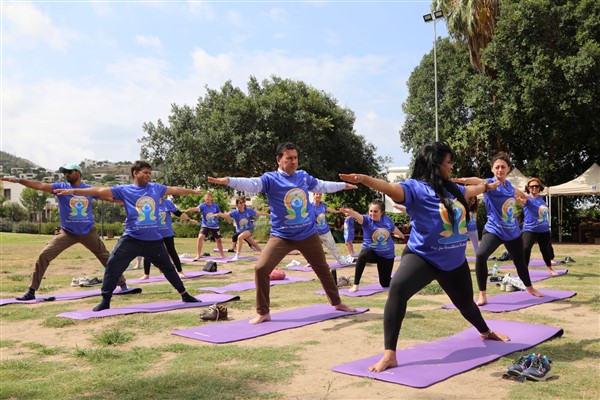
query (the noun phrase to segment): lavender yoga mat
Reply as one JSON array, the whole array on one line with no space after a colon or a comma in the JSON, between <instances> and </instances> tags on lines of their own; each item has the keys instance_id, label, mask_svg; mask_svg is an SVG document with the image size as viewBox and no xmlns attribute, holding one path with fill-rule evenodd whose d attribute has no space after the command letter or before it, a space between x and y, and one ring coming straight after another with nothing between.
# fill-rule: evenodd
<instances>
[{"instance_id":1,"label":"lavender yoga mat","mask_svg":"<svg viewBox=\"0 0 600 400\"><path fill-rule=\"evenodd\" d=\"M254 256L240 256L238 260L234 261L233 258L235 256L226 256L225 258L210 256L206 256L199 259L189 258L180 258L181 262L189 263L194 262L199 263L211 261L214 261L218 263L226 263L240 261L255 261L259 259Z\"/></svg>"},{"instance_id":2,"label":"lavender yoga mat","mask_svg":"<svg viewBox=\"0 0 600 400\"><path fill-rule=\"evenodd\" d=\"M254 325L248 323L249 319L219 323L209 324L178 331L170 332L173 334L189 338L212 343L228 343L257 337L287 329L295 328L320 322L327 320L366 312L369 308L361 308L352 313L335 310L332 306L324 304L318 304L307 307L271 314L273 320Z\"/></svg>"},{"instance_id":3,"label":"lavender yoga mat","mask_svg":"<svg viewBox=\"0 0 600 400\"><path fill-rule=\"evenodd\" d=\"M338 294L350 297L358 297L369 296L377 293L386 292L390 289L388 288L384 288L378 283L368 285L364 286L359 286L358 292L350 292L349 289L340 289ZM325 294L325 290L318 290L314 293L321 294Z\"/></svg>"},{"instance_id":4,"label":"lavender yoga mat","mask_svg":"<svg viewBox=\"0 0 600 400\"><path fill-rule=\"evenodd\" d=\"M249 281L245 282L241 282L228 285L221 287L203 287L197 289L200 291L211 291L217 293L221 293L242 291L254 289L256 288L254 281ZM269 281L271 286L276 285L288 284L290 283L311 281L315 279L313 278L287 276L282 280Z\"/></svg>"},{"instance_id":5,"label":"lavender yoga mat","mask_svg":"<svg viewBox=\"0 0 600 400\"><path fill-rule=\"evenodd\" d=\"M39 294L34 300L22 301L17 300L14 298L4 299L0 299L0 306L11 304L32 304L44 302L55 301L73 300L97 296L101 296L101 290L98 289L83 291L60 294L48 295L41 296ZM130 288L126 291L122 291L118 288L112 293L115 295L120 295L142 293L142 288Z\"/></svg>"},{"instance_id":6,"label":"lavender yoga mat","mask_svg":"<svg viewBox=\"0 0 600 400\"><path fill-rule=\"evenodd\" d=\"M542 297L537 297L530 294L525 291L510 292L494 296L488 297L488 304L479 307L481 311L498 312L507 312L529 307L540 304L548 303L553 301L566 299L575 296L576 292L556 290L545 290L538 290L545 295ZM445 305L441 308L448 309L455 309L454 305Z\"/></svg>"},{"instance_id":7,"label":"lavender yoga mat","mask_svg":"<svg viewBox=\"0 0 600 400\"><path fill-rule=\"evenodd\" d=\"M219 294L203 294L195 297L202 302L187 303L180 300L132 305L119 308L113 308L96 312L89 310L75 311L58 314L57 317L62 317L77 320L81 320L119 315L138 313L152 313L182 309L204 307L217 303L221 303L234 300L240 300L239 296Z\"/></svg>"},{"instance_id":8,"label":"lavender yoga mat","mask_svg":"<svg viewBox=\"0 0 600 400\"><path fill-rule=\"evenodd\" d=\"M542 267L546 268L547 267L544 261L539 259L532 259L534 260L530 260L529 267ZM513 264L507 264L503 265L500 265L499 268L506 269L515 268L517 267ZM551 265L554 266L560 265L564 265L566 263L558 262L552 262Z\"/></svg>"},{"instance_id":9,"label":"lavender yoga mat","mask_svg":"<svg viewBox=\"0 0 600 400\"><path fill-rule=\"evenodd\" d=\"M379 373L368 371L369 366L373 365L381 358L382 354L333 367L332 371L358 376L419 388L424 388L509 354L527 349L552 338L561 336L564 331L560 328L519 322L487 320L488 325L492 329L507 335L511 338L511 342L501 342L481 339L478 332L472 327L452 336L433 342L420 344L404 349L397 349L398 366Z\"/></svg>"},{"instance_id":10,"label":"lavender yoga mat","mask_svg":"<svg viewBox=\"0 0 600 400\"><path fill-rule=\"evenodd\" d=\"M228 270L217 270L216 272L196 271L188 272L184 272L186 276L183 280L195 278L202 276L211 275L219 275L228 274L232 272ZM163 282L167 279L162 275L156 275L149 278L150 279L143 280L139 278L133 279L128 279L127 282L130 283L141 284L150 283Z\"/></svg>"},{"instance_id":11,"label":"lavender yoga mat","mask_svg":"<svg viewBox=\"0 0 600 400\"><path fill-rule=\"evenodd\" d=\"M566 274L569 270L555 270L555 272L559 275L553 275L549 274L547 270L531 270L530 268L529 273L531 282L536 282L550 278L551 278L559 276ZM488 281L491 284L498 283L500 282L492 282Z\"/></svg>"}]
</instances>

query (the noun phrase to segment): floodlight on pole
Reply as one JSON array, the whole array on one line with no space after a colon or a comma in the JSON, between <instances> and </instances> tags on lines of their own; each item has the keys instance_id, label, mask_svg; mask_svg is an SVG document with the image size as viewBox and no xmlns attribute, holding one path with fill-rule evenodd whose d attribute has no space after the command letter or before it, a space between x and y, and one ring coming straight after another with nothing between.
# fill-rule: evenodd
<instances>
[{"instance_id":1,"label":"floodlight on pole","mask_svg":"<svg viewBox=\"0 0 600 400\"><path fill-rule=\"evenodd\" d=\"M444 15L442 10L437 10L432 14L427 14L423 16L424 23L432 22L433 20L434 34L433 48L434 52L434 89L435 117L435 138L436 142L439 141L438 116L438 98L437 75L437 63L436 44L437 40L436 23L437 19L443 19Z\"/></svg>"}]
</instances>

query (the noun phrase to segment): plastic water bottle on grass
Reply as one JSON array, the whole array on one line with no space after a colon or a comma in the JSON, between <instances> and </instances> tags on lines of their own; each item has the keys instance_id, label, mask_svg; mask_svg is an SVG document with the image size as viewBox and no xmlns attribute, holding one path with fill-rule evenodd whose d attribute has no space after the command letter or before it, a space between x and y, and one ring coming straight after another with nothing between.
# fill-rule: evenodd
<instances>
[{"instance_id":1,"label":"plastic water bottle on grass","mask_svg":"<svg viewBox=\"0 0 600 400\"><path fill-rule=\"evenodd\" d=\"M498 271L499 269L497 263L495 262L492 269L492 276L494 277L498 276Z\"/></svg>"}]
</instances>

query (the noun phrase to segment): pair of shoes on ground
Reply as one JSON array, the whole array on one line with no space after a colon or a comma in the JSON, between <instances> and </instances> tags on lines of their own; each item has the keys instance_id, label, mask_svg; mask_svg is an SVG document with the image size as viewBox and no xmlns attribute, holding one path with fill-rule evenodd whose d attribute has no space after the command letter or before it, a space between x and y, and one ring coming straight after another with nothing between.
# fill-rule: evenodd
<instances>
[{"instance_id":1,"label":"pair of shoes on ground","mask_svg":"<svg viewBox=\"0 0 600 400\"><path fill-rule=\"evenodd\" d=\"M228 314L227 307L219 304L213 304L205 311L200 314L200 319L204 321L210 321L225 320L228 318Z\"/></svg>"},{"instance_id":2,"label":"pair of shoes on ground","mask_svg":"<svg viewBox=\"0 0 600 400\"><path fill-rule=\"evenodd\" d=\"M79 282L79 286L81 287L85 287L98 285L102 283L102 279L96 277L92 278L84 277L85 278L80 278Z\"/></svg>"},{"instance_id":3,"label":"pair of shoes on ground","mask_svg":"<svg viewBox=\"0 0 600 400\"><path fill-rule=\"evenodd\" d=\"M350 277L341 276L337 281L337 288L349 286L351 285L351 282Z\"/></svg>"},{"instance_id":4,"label":"pair of shoes on ground","mask_svg":"<svg viewBox=\"0 0 600 400\"><path fill-rule=\"evenodd\" d=\"M349 255L347 256L341 256L339 261L338 262L343 265L346 264L352 264L355 262L353 257Z\"/></svg>"},{"instance_id":5,"label":"pair of shoes on ground","mask_svg":"<svg viewBox=\"0 0 600 400\"><path fill-rule=\"evenodd\" d=\"M551 366L551 362L547 357L540 354L532 354L521 355L514 364L508 367L506 374L511 376L522 377L526 379L538 381L544 381L553 376L550 374Z\"/></svg>"},{"instance_id":6,"label":"pair of shoes on ground","mask_svg":"<svg viewBox=\"0 0 600 400\"><path fill-rule=\"evenodd\" d=\"M511 286L517 289L522 291L526 290L526 288L524 284L520 278L512 276L509 272L502 279L500 286L501 290L502 291L515 291L505 289L509 286ZM502 288L504 285L504 289Z\"/></svg>"},{"instance_id":7,"label":"pair of shoes on ground","mask_svg":"<svg viewBox=\"0 0 600 400\"><path fill-rule=\"evenodd\" d=\"M72 278L71 286L74 287L80 286L80 282L83 281L89 281L90 278L86 276L84 277Z\"/></svg>"}]
</instances>

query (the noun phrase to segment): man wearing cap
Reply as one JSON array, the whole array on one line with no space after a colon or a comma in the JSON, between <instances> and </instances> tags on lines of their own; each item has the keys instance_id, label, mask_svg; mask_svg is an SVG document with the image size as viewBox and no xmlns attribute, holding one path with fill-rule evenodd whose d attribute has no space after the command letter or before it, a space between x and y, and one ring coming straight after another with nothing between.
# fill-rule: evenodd
<instances>
[{"instance_id":1,"label":"man wearing cap","mask_svg":"<svg viewBox=\"0 0 600 400\"><path fill-rule=\"evenodd\" d=\"M61 224L59 233L53 237L40 253L36 262L29 289L24 295L15 299L24 301L35 299L35 293L39 288L44 275L51 261L74 244L80 243L92 252L98 259L102 265L106 266L110 254L103 243L94 227L94 219L92 211L92 196L68 195L57 197ZM38 181L16 178L1 178L1 180L21 184L32 189L53 193L54 189L90 188L91 186L81 181L81 166L71 163L60 167L59 172L63 173L67 182L55 182L51 184ZM118 283L122 291L127 289L125 277L121 275ZM112 201L112 198L100 199Z\"/></svg>"}]
</instances>

